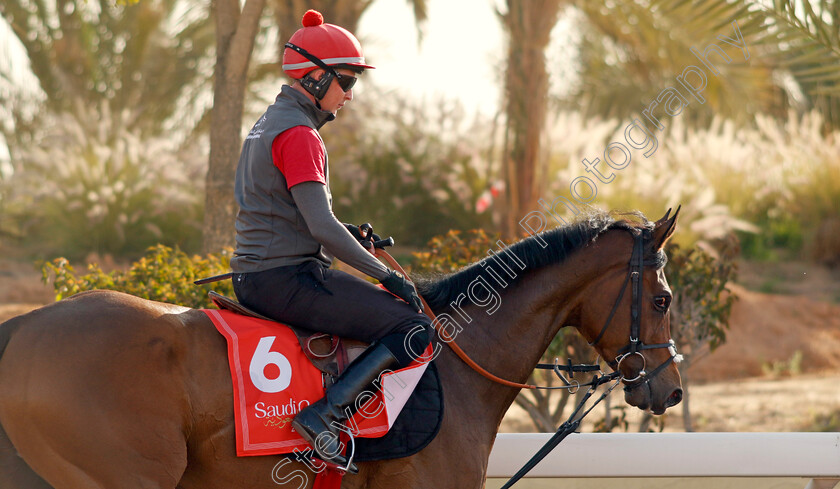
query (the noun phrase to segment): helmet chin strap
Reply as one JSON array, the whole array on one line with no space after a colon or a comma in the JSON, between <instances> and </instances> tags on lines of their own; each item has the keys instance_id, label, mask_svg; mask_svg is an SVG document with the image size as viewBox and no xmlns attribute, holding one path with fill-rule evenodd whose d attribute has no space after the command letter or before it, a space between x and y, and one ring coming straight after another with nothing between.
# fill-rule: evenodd
<instances>
[{"instance_id":1,"label":"helmet chin strap","mask_svg":"<svg viewBox=\"0 0 840 489\"><path fill-rule=\"evenodd\" d=\"M326 64L320 59L302 48L287 41L285 47L294 50L320 68L324 70L324 74L319 81L308 74L303 77L300 81L302 87L315 98L316 107L322 111L319 101L324 98L332 81L338 76L334 69Z\"/></svg>"}]
</instances>

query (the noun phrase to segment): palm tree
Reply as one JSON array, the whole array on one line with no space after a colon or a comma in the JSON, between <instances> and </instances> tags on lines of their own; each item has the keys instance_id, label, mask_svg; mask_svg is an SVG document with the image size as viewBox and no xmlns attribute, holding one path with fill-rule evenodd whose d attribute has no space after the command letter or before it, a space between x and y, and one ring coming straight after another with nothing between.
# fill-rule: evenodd
<instances>
[{"instance_id":1,"label":"palm tree","mask_svg":"<svg viewBox=\"0 0 840 489\"><path fill-rule=\"evenodd\" d=\"M809 1L775 0L771 9L759 1L697 0L626 0L612 3L607 7L597 3L578 0L574 3L584 19L581 52L581 83L571 95L560 101L562 105L579 107L589 116L603 116L624 119L638 114L663 88L674 84L675 77L686 65L698 63L689 48L701 49L721 34L732 38L732 22L736 21L750 51L750 60L733 58L733 63L720 65L721 75L709 78L705 94L707 101L704 110L693 110L682 116L693 123L706 124L715 114L744 122L757 113L783 114L792 106L803 109L813 107L820 109L834 128L840 120L837 82L840 78L840 43L838 37L840 0Z\"/></svg>"},{"instance_id":2,"label":"palm tree","mask_svg":"<svg viewBox=\"0 0 840 489\"><path fill-rule=\"evenodd\" d=\"M507 13L497 12L508 38L507 58L504 87L506 122L503 168L507 184L506 236L516 236L518 219L535 209L542 189L542 173L540 153L542 132L547 111L548 91L548 73L546 65L545 51L550 39L550 34L558 19L563 0L507 0Z\"/></svg>"},{"instance_id":3,"label":"palm tree","mask_svg":"<svg viewBox=\"0 0 840 489\"><path fill-rule=\"evenodd\" d=\"M786 0L774 0L774 9L766 11L774 29L758 40L764 43L772 44L778 48L777 68L790 73L806 97L802 106L818 109L827 122L826 132L840 127L840 0L822 0L818 2Z\"/></svg>"},{"instance_id":4,"label":"palm tree","mask_svg":"<svg viewBox=\"0 0 840 489\"><path fill-rule=\"evenodd\" d=\"M205 202L203 232L203 249L205 253L215 253L233 244L233 226L236 209L232 194L232 187L241 144L242 118L251 56L266 0L247 0L241 7L239 0L213 0L217 42L214 87L214 104L211 117L209 162L205 183Z\"/></svg>"},{"instance_id":5,"label":"palm tree","mask_svg":"<svg viewBox=\"0 0 840 489\"><path fill-rule=\"evenodd\" d=\"M720 34L733 38L732 21L736 21L750 51L750 59L721 66L721 76L710 77L704 94L707 101L704 109L684 115L691 123L704 124L716 114L743 121L759 112L781 115L796 101L796 92L782 81L788 73L806 97L801 105L819 108L832 127L840 122L840 0L819 1L775 0L772 10L756 2L736 2L724 0L623 0L607 3L578 0L571 2L584 21L578 25L583 34L580 50L582 84L560 104L582 109L586 115L623 118L635 117L664 88L672 85L686 65L699 63L689 48L703 48ZM504 169L508 187L506 232L515 235L517 220L538 207L533 204L540 193L540 128L545 120L546 83L544 51L562 1L546 2L508 0L508 13L500 16L510 39L505 88L507 123ZM548 396L520 397L516 401L528 410L536 424L544 428L558 419L566 399L553 403Z\"/></svg>"},{"instance_id":6,"label":"palm tree","mask_svg":"<svg viewBox=\"0 0 840 489\"><path fill-rule=\"evenodd\" d=\"M635 116L666 87L676 85L676 78L686 66L700 63L690 49L702 50L713 41L722 44L715 36L720 35L735 38L732 21L736 20L741 33L754 30L761 21L751 14L749 4L720 1L666 2L635 0L614 2L610 7L578 0L575 5L584 18L581 51L581 83L563 104L578 106L589 116L600 116L624 119ZM758 112L783 112L784 96L773 80L770 66L752 44L747 42L752 55L748 61L734 53L730 64L719 63L720 76L709 76L703 95L706 100L703 106L697 104L680 116L694 123L707 123L714 115L743 120Z\"/></svg>"},{"instance_id":7,"label":"palm tree","mask_svg":"<svg viewBox=\"0 0 840 489\"><path fill-rule=\"evenodd\" d=\"M186 142L205 110L207 89L212 75L212 52L215 46L212 22L206 6L196 3L185 8L184 0L165 0L128 3L123 2L76 0L4 0L0 5L0 14L24 49L37 87L15 86L15 76L9 71L21 68L10 62L0 74L0 80L6 80L6 88L0 91L0 134L9 153L13 171L23 173L29 169L21 167L25 150L31 149L48 126L46 119L59 120L68 115L78 123L68 125L82 131L98 131L86 135L87 139L118 150L119 138L127 132L147 140L164 139ZM90 110L98 111L100 120L113 120L103 141L102 126L88 124ZM183 189L186 194L194 193L195 189ZM66 162L54 161L55 166ZM103 155L90 155L94 159Z\"/></svg>"},{"instance_id":8,"label":"palm tree","mask_svg":"<svg viewBox=\"0 0 840 489\"><path fill-rule=\"evenodd\" d=\"M189 16L178 12L181 2L174 0L120 4L104 0L94 3L85 0L52 0L32 2L25 0L4 0L0 5L0 13L25 49L33 73L38 79L47 109L55 113L73 112L78 105L95 106L106 99L111 113L121 114L128 110L133 128L147 134L160 134L169 128L182 126L181 120L193 118L201 111L200 91L209 81L210 72L205 61L214 46L212 26L200 5L195 5ZM1 95L5 106L8 95Z\"/></svg>"}]
</instances>

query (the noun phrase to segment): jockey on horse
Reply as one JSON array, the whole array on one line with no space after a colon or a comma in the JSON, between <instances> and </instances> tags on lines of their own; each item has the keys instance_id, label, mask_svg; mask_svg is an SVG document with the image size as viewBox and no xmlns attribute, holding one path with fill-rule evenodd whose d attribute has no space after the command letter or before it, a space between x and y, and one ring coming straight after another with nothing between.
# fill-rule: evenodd
<instances>
[{"instance_id":1,"label":"jockey on horse","mask_svg":"<svg viewBox=\"0 0 840 489\"><path fill-rule=\"evenodd\" d=\"M386 370L405 367L418 357L428 345L430 319L423 314L423 305L412 283L377 260L361 243L380 238L363 228L339 222L332 212L327 152L318 130L353 98L352 87L363 70L373 68L365 62L359 42L348 30L324 22L321 14L310 9L303 17L303 27L296 31L285 46L282 68L294 83L283 86L275 101L256 122L244 142L235 178L235 195L239 208L236 220L236 249L231 262L234 289L238 300L245 306L265 316L287 324L367 342L373 344L327 389L325 397L297 414L291 425L311 445L321 459L339 465L346 465L338 435L340 427L357 408L357 398ZM347 273L330 268L333 256L380 282L388 291Z\"/></svg>"}]
</instances>

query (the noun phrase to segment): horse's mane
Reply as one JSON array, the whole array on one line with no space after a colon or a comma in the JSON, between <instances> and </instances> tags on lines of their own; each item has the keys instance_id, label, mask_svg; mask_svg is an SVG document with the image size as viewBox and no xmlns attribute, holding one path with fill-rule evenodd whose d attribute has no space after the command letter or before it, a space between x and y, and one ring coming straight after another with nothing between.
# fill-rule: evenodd
<instances>
[{"instance_id":1,"label":"horse's mane","mask_svg":"<svg viewBox=\"0 0 840 489\"><path fill-rule=\"evenodd\" d=\"M418 291L433 309L440 309L457 300L458 296L467 292L467 287L480 276L495 288L497 282L488 272L486 266L494 265L493 269L506 282L510 284L517 282L528 272L547 266L563 262L571 253L595 241L598 236L609 230L620 229L635 233L641 228L652 229L654 225L638 212L621 214L621 216L630 217L632 221L615 219L612 214L605 212L596 212L585 216L565 226L555 228L521 240L503 250L495 249L495 257L488 257L465 267L458 271L442 277L421 277L416 282ZM497 264L499 260L516 273L516 278L511 279ZM525 263L525 270L521 269L520 263ZM544 248L541 243L548 243Z\"/></svg>"}]
</instances>

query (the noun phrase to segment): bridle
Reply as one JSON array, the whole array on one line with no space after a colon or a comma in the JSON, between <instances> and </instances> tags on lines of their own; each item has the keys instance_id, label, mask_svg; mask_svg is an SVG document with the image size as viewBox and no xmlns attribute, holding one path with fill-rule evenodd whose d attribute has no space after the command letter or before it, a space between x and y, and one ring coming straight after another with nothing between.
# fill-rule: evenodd
<instances>
[{"instance_id":1,"label":"bridle","mask_svg":"<svg viewBox=\"0 0 840 489\"><path fill-rule=\"evenodd\" d=\"M622 377L625 384L625 390L630 390L647 383L672 363L681 361L682 356L677 354L675 342L671 338L667 343L647 344L640 340L641 322L643 275L645 266L649 266L655 264L644 260L644 246L653 238L650 229L642 229L634 235L634 245L629 265L629 270L618 296L604 325L595 339L588 344L594 347L599 343L608 329L628 286L631 285L631 319L629 343L618 351L616 359L607 363L618 373L622 364L626 359L636 356L640 357L642 361L642 366L636 376L632 378ZM648 374L646 370L646 359L642 351L667 347L670 354L669 358Z\"/></svg>"},{"instance_id":2,"label":"bridle","mask_svg":"<svg viewBox=\"0 0 840 489\"><path fill-rule=\"evenodd\" d=\"M613 373L593 377L590 386L568 419L560 426L552 437L526 462L522 468L502 486L502 489L509 489L532 469L549 453L570 434L576 431L584 417L601 401L606 398L619 383L624 381L626 392L647 383L672 363L681 361L682 357L676 353L675 343L672 338L666 343L645 345L641 340L640 334L641 330L642 293L644 266L655 265L644 261L644 247L653 238L650 229L642 229L637 232L632 231L634 238L634 246L629 265L629 270L618 296L604 325L595 339L589 343L593 347L598 344L608 329L628 286L631 285L631 322L629 343L619 350L615 360L608 362L613 369ZM646 361L642 351L659 348L668 348L670 355L668 359L653 370L649 375L646 371ZM642 366L637 375L629 380L619 371L623 361L637 355L642 358ZM599 385L612 381L616 379L587 410L583 407ZM557 375L563 378L555 368Z\"/></svg>"},{"instance_id":3,"label":"bridle","mask_svg":"<svg viewBox=\"0 0 840 489\"><path fill-rule=\"evenodd\" d=\"M675 343L672 338L666 343L646 345L640 339L642 299L642 281L644 267L654 265L654 262L644 262L644 247L653 237L650 229L633 230L634 245L629 265L629 270L618 296L604 325L595 339L588 344L593 347L599 343L610 326L629 284L632 283L631 324L629 344L620 350L615 360L607 362L616 372L600 376L605 382L619 377L625 384L625 390L630 390L647 383L672 363L682 361L682 356L677 354ZM558 387L544 387L510 381L499 377L486 370L469 357L445 331L437 329L434 313L428 303L421 296L425 309L437 331L457 356L479 374L492 381L506 386L523 389L561 389L576 388L584 385L570 382L561 375L561 370L571 373L578 372L591 372L600 370L597 365L578 365L538 364L535 368L555 371L565 385ZM641 351L658 348L668 348L671 357L648 374L645 369L647 361ZM623 361L635 355L642 357L643 365L636 377L629 379L623 376L619 370ZM382 258L395 269L408 276L398 262L384 249L374 248L374 255Z\"/></svg>"},{"instance_id":4,"label":"bridle","mask_svg":"<svg viewBox=\"0 0 840 489\"><path fill-rule=\"evenodd\" d=\"M437 330L456 355L481 375L497 383L511 387L529 389L569 389L570 393L581 387L588 387L569 417L543 446L501 489L507 489L511 487L534 467L566 437L578 429L584 417L609 395L618 384L623 381L626 392L647 383L671 364L682 360L682 356L677 354L675 343L671 338L667 343L645 344L641 339L641 326L643 274L645 266L653 266L656 262L645 262L644 257L645 245L652 240L652 232L648 229L633 229L634 245L628 268L628 273L616 300L604 325L595 339L589 343L593 347L599 343L610 326L628 286L631 286L631 319L629 343L618 351L616 359L608 363L615 371L605 375L597 365L561 365L556 362L552 364L538 364L536 368L553 370L565 385L558 387L543 387L513 382L500 378L485 370L474 361L443 330ZM669 358L648 374L646 370L646 361L642 351L666 347L670 354ZM642 358L642 366L636 376L628 379L620 371L622 363L627 359L637 355ZM582 384L574 380L574 372L593 372L597 371L590 382ZM376 256L382 256L394 268L404 273L398 263L385 250L376 250ZM598 387L609 383L605 390L587 410L585 406ZM434 315L428 304L423 300L427 312L435 325ZM560 371L568 372L572 378L571 383Z\"/></svg>"}]
</instances>

